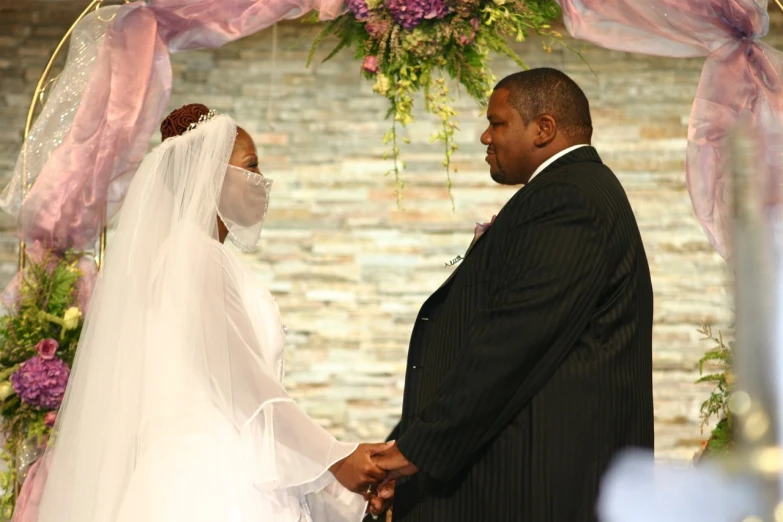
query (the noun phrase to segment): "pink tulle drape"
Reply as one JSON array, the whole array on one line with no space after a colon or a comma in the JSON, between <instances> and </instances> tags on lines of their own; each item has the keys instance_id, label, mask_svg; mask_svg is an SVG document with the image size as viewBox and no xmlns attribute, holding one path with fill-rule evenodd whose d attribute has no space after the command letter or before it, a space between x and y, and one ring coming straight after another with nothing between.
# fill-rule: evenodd
<instances>
[{"instance_id":1,"label":"pink tulle drape","mask_svg":"<svg viewBox=\"0 0 783 522\"><path fill-rule=\"evenodd\" d=\"M674 57L707 56L691 113L686 160L686 178L695 214L716 250L726 258L731 254L728 233L729 207L728 203L726 154L724 139L740 117L745 115L761 137L776 135L783 127L783 54L759 40L769 31L767 0L653 0L642 2L635 0L559 0L567 28L572 36L614 50Z\"/></svg>"},{"instance_id":2,"label":"pink tulle drape","mask_svg":"<svg viewBox=\"0 0 783 522\"><path fill-rule=\"evenodd\" d=\"M264 29L281 20L300 16L316 8L324 20L342 14L344 8L342 0L235 0L224 2L208 0L151 0L126 4L118 10L103 40L85 92L70 130L39 173L33 173L35 183L23 202L19 216L22 236L27 242L39 241L57 250L89 248L99 235L105 212L111 217L119 208L133 174L144 155L167 106L171 90L170 53L189 49L214 48Z\"/></svg>"},{"instance_id":3,"label":"pink tulle drape","mask_svg":"<svg viewBox=\"0 0 783 522\"><path fill-rule=\"evenodd\" d=\"M29 175L35 182L19 208L19 233L31 246L27 253L36 259L42 250L90 249L104 225L104 215L110 217L119 209L133 175L144 154L169 102L172 80L169 56L171 52L201 48L214 48L264 29L281 20L297 17L317 8L323 20L335 18L344 11L343 0L150 0L129 3L119 8L101 43L98 55L69 131L44 164L42 170ZM32 468L21 490L13 520L17 522L33 522L37 520L39 503L48 465L36 463ZM80 303L86 308L94 278L94 266L87 261L80 265L86 275L79 288ZM3 294L3 298L11 307L17 296L18 275Z\"/></svg>"},{"instance_id":4,"label":"pink tulle drape","mask_svg":"<svg viewBox=\"0 0 783 522\"><path fill-rule=\"evenodd\" d=\"M38 507L41 501L46 478L51 462L51 453L47 453L33 464L28 471L27 477L17 499L12 522L37 522L38 516Z\"/></svg>"}]
</instances>

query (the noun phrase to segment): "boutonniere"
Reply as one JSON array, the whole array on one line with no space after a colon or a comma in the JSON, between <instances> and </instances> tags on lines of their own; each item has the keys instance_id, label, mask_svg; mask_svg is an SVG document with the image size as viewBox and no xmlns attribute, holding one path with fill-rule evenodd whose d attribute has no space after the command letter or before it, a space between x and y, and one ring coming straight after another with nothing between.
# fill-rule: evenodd
<instances>
[{"instance_id":1,"label":"boutonniere","mask_svg":"<svg viewBox=\"0 0 783 522\"><path fill-rule=\"evenodd\" d=\"M478 223L477 221L474 231L474 237L471 246L489 229L496 219L496 215L493 215L489 223Z\"/></svg>"},{"instance_id":2,"label":"boutonniere","mask_svg":"<svg viewBox=\"0 0 783 522\"><path fill-rule=\"evenodd\" d=\"M469 252L478 239L489 229L496 219L496 215L493 215L489 223L481 223L477 222L474 231L474 237L466 253ZM454 258L446 263L445 262L444 268L452 267L465 259L462 255L459 255Z\"/></svg>"}]
</instances>

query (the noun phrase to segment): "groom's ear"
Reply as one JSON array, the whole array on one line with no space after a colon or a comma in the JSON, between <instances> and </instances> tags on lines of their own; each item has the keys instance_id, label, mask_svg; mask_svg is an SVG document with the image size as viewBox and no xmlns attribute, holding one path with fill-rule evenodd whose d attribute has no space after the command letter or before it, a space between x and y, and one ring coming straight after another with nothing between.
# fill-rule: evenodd
<instances>
[{"instance_id":1,"label":"groom's ear","mask_svg":"<svg viewBox=\"0 0 783 522\"><path fill-rule=\"evenodd\" d=\"M534 139L534 145L539 148L547 147L555 138L557 134L557 122L553 117L547 114L537 117L534 123L538 126L538 130Z\"/></svg>"}]
</instances>

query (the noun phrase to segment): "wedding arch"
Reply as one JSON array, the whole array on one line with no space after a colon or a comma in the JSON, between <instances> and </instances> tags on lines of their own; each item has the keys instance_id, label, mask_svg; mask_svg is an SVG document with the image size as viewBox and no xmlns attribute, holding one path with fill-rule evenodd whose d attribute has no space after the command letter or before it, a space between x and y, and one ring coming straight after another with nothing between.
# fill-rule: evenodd
<instances>
[{"instance_id":1,"label":"wedding arch","mask_svg":"<svg viewBox=\"0 0 783 522\"><path fill-rule=\"evenodd\" d=\"M565 44L552 25L562 16L570 36L615 50L680 58L705 56L705 63L689 122L686 177L695 214L718 253L729 257L727 182L724 139L741 117L749 120L760 141L769 143L783 128L783 54L761 42L769 27L766 0L657 0L641 3L630 0L344 0L242 0L234 2L192 1L185 7L173 0L131 1L110 5L103 0L91 0L57 46L36 87L26 120L23 143L12 180L0 196L0 208L19 218L19 272L2 296L10 311L0 325L0 410L3 416L4 456L10 468L0 481L5 492L1 514L9 519L16 505L25 504L43 478L36 465L64 391L95 274L101 265L106 242L105 223L119 210L132 177L167 106L172 86L170 53L202 48L215 48L269 27L282 20L304 17L325 23L310 53L332 36L338 43L326 59L346 48L355 53L360 69L376 93L389 101L390 130L385 136L398 202L404 188L400 128L410 124L415 93L423 92L425 107L441 124L434 138L444 146L445 183L450 188L456 126L447 79L457 80L478 103L484 105L495 81L486 61L490 52L505 55L526 67L506 42L525 40L530 32L542 35L550 45ZM51 78L52 67L70 41L66 65L55 83ZM717 81L725 76L734 79L730 87Z\"/></svg>"}]
</instances>

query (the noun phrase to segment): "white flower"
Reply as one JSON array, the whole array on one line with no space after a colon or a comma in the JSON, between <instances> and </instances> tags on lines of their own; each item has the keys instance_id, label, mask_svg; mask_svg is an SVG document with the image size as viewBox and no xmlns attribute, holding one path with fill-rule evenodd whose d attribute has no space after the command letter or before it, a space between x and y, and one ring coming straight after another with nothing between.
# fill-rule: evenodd
<instances>
[{"instance_id":1,"label":"white flower","mask_svg":"<svg viewBox=\"0 0 783 522\"><path fill-rule=\"evenodd\" d=\"M0 384L0 401L4 401L16 393L11 383L7 381Z\"/></svg>"},{"instance_id":2,"label":"white flower","mask_svg":"<svg viewBox=\"0 0 783 522\"><path fill-rule=\"evenodd\" d=\"M69 307L65 312L63 319L63 328L66 330L73 330L79 326L79 322L82 316L81 311L76 307Z\"/></svg>"}]
</instances>

